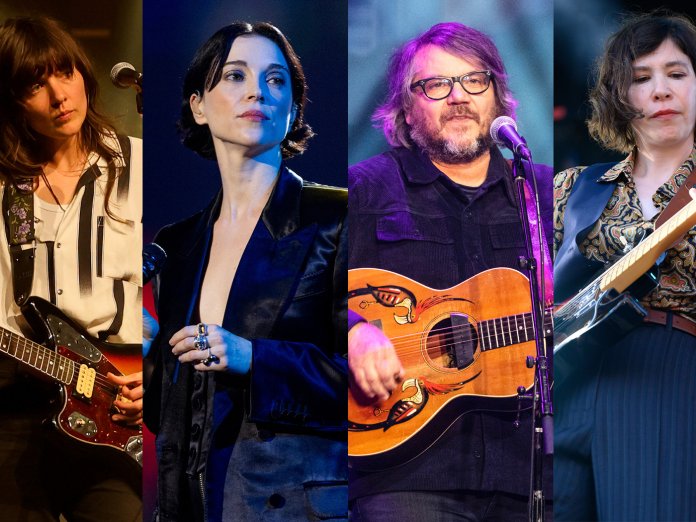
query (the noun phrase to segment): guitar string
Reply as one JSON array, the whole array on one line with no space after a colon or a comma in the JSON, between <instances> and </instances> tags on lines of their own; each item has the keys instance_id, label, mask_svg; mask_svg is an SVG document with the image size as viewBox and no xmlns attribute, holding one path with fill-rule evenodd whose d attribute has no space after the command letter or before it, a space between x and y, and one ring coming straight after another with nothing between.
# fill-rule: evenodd
<instances>
[{"instance_id":1,"label":"guitar string","mask_svg":"<svg viewBox=\"0 0 696 522\"><path fill-rule=\"evenodd\" d=\"M522 319L525 326L527 323L531 326L531 313L524 313L511 316L508 325L510 321L515 321L515 325L517 326L518 317ZM390 337L390 339L394 345L394 341L410 339L421 338L424 332L418 332L420 333L407 334L399 336ZM450 331L454 328L466 328L472 325L461 325L456 327L450 326L432 329L427 333L433 333L446 332ZM497 319L486 320L476 323L478 326L477 330L480 331L482 323L489 324L492 320L494 323L493 328L497 328L494 321L501 321L507 318L495 318ZM545 314L545 319L549 319L551 314L547 311ZM490 335L488 338L494 337L496 335ZM509 331L517 331L517 327L515 329ZM490 325L487 329L491 330Z\"/></svg>"}]
</instances>

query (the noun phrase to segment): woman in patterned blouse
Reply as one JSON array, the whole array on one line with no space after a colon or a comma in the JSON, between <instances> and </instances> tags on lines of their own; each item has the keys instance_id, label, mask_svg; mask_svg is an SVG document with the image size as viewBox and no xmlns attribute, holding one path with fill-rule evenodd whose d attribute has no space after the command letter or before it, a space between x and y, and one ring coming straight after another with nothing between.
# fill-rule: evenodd
<instances>
[{"instance_id":1,"label":"woman in patterned blouse","mask_svg":"<svg viewBox=\"0 0 696 522\"><path fill-rule=\"evenodd\" d=\"M598 347L586 368L576 371L555 388L556 410L554 486L555 520L696 520L696 378L696 228L692 228L658 260L655 287L643 295L633 294L648 313L643 323L602 344L589 340L589 332L571 349ZM590 283L592 270L615 262L656 228L656 220L695 168L694 128L696 120L696 28L688 18L667 13L654 13L630 18L609 40L599 64L597 82L590 95L592 114L588 124L591 135L605 147L629 154L621 163L572 168L559 173L555 180L555 281L557 296L566 299Z\"/></svg>"}]
</instances>

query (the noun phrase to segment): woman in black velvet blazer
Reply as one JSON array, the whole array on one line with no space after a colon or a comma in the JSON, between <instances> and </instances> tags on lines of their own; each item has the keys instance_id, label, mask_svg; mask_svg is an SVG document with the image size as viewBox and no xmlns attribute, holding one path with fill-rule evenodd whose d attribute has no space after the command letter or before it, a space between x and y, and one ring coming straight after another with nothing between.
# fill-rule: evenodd
<instances>
[{"instance_id":1,"label":"woman in black velvet blazer","mask_svg":"<svg viewBox=\"0 0 696 522\"><path fill-rule=\"evenodd\" d=\"M305 78L297 56L283 34L271 24L235 23L220 30L197 51L184 81L181 127L184 144L203 156L218 161L223 189L204 211L160 231L155 241L168 252L167 264L155 282L160 330L148 355L156 368L146 392L146 423L157 435L159 520L310 520L347 518L346 395L346 190L305 183L282 163L284 159L303 151L313 131L304 123Z\"/></svg>"}]
</instances>

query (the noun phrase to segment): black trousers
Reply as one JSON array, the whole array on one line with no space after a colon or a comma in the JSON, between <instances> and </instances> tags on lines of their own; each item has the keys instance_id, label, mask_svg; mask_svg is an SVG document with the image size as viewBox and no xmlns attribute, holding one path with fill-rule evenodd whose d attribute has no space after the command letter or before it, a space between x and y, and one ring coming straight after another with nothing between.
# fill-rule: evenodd
<instances>
[{"instance_id":1,"label":"black trousers","mask_svg":"<svg viewBox=\"0 0 696 522\"><path fill-rule=\"evenodd\" d=\"M0 395L0 519L9 521L38 522L58 521L61 515L70 522L142 522L141 479L126 473L127 469L114 464L113 460L105 458L96 452L85 452L80 443L61 440L52 427L44 425L43 421L50 412L46 407L3 390Z\"/></svg>"}]
</instances>

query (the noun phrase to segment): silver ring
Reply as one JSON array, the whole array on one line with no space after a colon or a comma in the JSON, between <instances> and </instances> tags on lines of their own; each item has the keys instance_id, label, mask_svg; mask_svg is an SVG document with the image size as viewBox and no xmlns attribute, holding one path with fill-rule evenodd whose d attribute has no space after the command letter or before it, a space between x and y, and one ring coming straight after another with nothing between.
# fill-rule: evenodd
<instances>
[{"instance_id":1,"label":"silver ring","mask_svg":"<svg viewBox=\"0 0 696 522\"><path fill-rule=\"evenodd\" d=\"M209 348L209 344L207 336L201 335L199 334L194 337L194 348L198 349L199 350L204 350Z\"/></svg>"}]
</instances>

